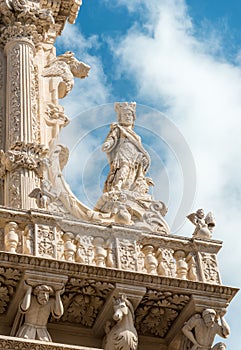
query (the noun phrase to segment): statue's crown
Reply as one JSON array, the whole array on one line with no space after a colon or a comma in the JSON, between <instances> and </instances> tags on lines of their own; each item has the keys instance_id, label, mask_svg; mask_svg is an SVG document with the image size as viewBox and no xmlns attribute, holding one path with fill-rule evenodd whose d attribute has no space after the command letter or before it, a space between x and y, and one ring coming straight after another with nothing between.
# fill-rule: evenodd
<instances>
[{"instance_id":1,"label":"statue's crown","mask_svg":"<svg viewBox=\"0 0 241 350\"><path fill-rule=\"evenodd\" d=\"M129 110L132 111L134 116L135 116L136 110L136 102L116 102L115 105L115 111L119 114L120 114L125 111Z\"/></svg>"}]
</instances>

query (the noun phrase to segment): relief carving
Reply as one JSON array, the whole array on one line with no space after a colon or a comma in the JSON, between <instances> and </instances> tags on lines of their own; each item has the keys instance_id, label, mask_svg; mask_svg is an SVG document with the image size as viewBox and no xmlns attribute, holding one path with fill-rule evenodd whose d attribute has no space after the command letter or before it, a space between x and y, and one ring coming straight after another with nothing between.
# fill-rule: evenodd
<instances>
[{"instance_id":1,"label":"relief carving","mask_svg":"<svg viewBox=\"0 0 241 350\"><path fill-rule=\"evenodd\" d=\"M71 278L66 287L66 291L63 297L64 313L63 318L62 316L61 321L66 322L64 321L80 324L87 327L92 327L101 308L103 306L106 299L113 289L114 285L110 283L97 281L93 280L88 280Z\"/></svg>"},{"instance_id":2,"label":"relief carving","mask_svg":"<svg viewBox=\"0 0 241 350\"><path fill-rule=\"evenodd\" d=\"M48 150L41 145L34 143L17 142L6 152L0 151L1 169L1 173L3 174L8 171L9 172L14 172L16 169L23 168L30 170L34 170L37 174L41 176L42 160L45 156Z\"/></svg>"},{"instance_id":3,"label":"relief carving","mask_svg":"<svg viewBox=\"0 0 241 350\"><path fill-rule=\"evenodd\" d=\"M137 332L134 325L134 309L130 301L122 294L121 296L113 299L113 306L114 310L113 319L115 323L112 327L111 321L107 321L105 328L106 334L104 341L104 350L136 350L138 345L138 337Z\"/></svg>"},{"instance_id":4,"label":"relief carving","mask_svg":"<svg viewBox=\"0 0 241 350\"><path fill-rule=\"evenodd\" d=\"M20 172L16 171L16 172L11 173L11 176L8 176L8 180L9 198L9 206L13 207L14 208L21 208L21 196L20 192L21 188L21 176Z\"/></svg>"},{"instance_id":5,"label":"relief carving","mask_svg":"<svg viewBox=\"0 0 241 350\"><path fill-rule=\"evenodd\" d=\"M205 282L212 283L220 284L221 283L220 279L219 272L217 264L216 255L214 254L204 253L200 253L201 257L202 270L203 272Z\"/></svg>"},{"instance_id":6,"label":"relief carving","mask_svg":"<svg viewBox=\"0 0 241 350\"><path fill-rule=\"evenodd\" d=\"M32 255L34 254L34 226L31 224L27 224L23 232L23 250L23 254Z\"/></svg>"},{"instance_id":7,"label":"relief carving","mask_svg":"<svg viewBox=\"0 0 241 350\"><path fill-rule=\"evenodd\" d=\"M20 271L10 268L0 267L0 314L2 314L6 312L8 308L9 303L16 290L16 287L18 283L21 276L20 275Z\"/></svg>"},{"instance_id":8,"label":"relief carving","mask_svg":"<svg viewBox=\"0 0 241 350\"><path fill-rule=\"evenodd\" d=\"M38 253L37 255L50 258L55 258L56 256L56 245L55 228L54 226L42 225L38 225L37 228L37 232L36 237L37 241Z\"/></svg>"},{"instance_id":9,"label":"relief carving","mask_svg":"<svg viewBox=\"0 0 241 350\"><path fill-rule=\"evenodd\" d=\"M88 264L94 264L94 259L95 257L94 252L93 237L89 236L83 236L77 235L76 238L77 249L76 252L76 262L78 262Z\"/></svg>"},{"instance_id":10,"label":"relief carving","mask_svg":"<svg viewBox=\"0 0 241 350\"><path fill-rule=\"evenodd\" d=\"M4 25L2 39L5 43L10 37L13 38L24 36L27 37L38 38L37 42L41 40L46 34L49 30L53 30L55 27L55 21L51 9L41 8L39 2L30 1L26 0L18 1L20 0L0 0L0 15L1 21ZM17 34L16 28L22 29ZM40 34L35 34L38 32Z\"/></svg>"},{"instance_id":11,"label":"relief carving","mask_svg":"<svg viewBox=\"0 0 241 350\"><path fill-rule=\"evenodd\" d=\"M124 270L129 270L136 271L137 269L137 255L135 242L131 242L130 240L126 239L121 239L123 240L118 239L117 248L119 256L119 268L123 269Z\"/></svg>"},{"instance_id":12,"label":"relief carving","mask_svg":"<svg viewBox=\"0 0 241 350\"><path fill-rule=\"evenodd\" d=\"M167 333L172 324L178 316L183 307L189 302L190 298L189 296L180 294L176 294L172 292L165 292L153 290L148 290L146 294L142 300L136 311L136 329L140 335L153 336L157 336L163 338Z\"/></svg>"}]
</instances>

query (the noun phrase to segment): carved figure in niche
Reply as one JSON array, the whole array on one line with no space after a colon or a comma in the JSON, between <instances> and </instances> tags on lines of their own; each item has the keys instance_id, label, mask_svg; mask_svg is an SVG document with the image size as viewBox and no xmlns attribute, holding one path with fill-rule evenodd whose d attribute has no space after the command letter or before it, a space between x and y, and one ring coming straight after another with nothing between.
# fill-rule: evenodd
<instances>
[{"instance_id":1,"label":"carved figure in niche","mask_svg":"<svg viewBox=\"0 0 241 350\"><path fill-rule=\"evenodd\" d=\"M32 286L27 285L27 290L25 295L22 301L19 306L19 312L25 314L25 320L23 326L22 325L15 336L26 339L36 339L44 341L52 341L51 337L47 330L47 324L50 314L52 314L54 318L60 318L63 314L64 311L62 302L60 296L63 290L57 290L55 293L55 300L50 297L54 292L51 286L43 285L39 285L35 287L32 294Z\"/></svg>"},{"instance_id":2,"label":"carved figure in niche","mask_svg":"<svg viewBox=\"0 0 241 350\"><path fill-rule=\"evenodd\" d=\"M214 228L216 224L215 219L212 213L210 212L205 216L203 209L199 209L194 213L190 213L187 217L196 227L194 233L193 232L193 237L198 238L211 238L213 229Z\"/></svg>"},{"instance_id":3,"label":"carved figure in niche","mask_svg":"<svg viewBox=\"0 0 241 350\"><path fill-rule=\"evenodd\" d=\"M111 321L107 321L105 329L106 333L104 344L104 350L136 350L138 345L138 339L137 332L134 326L134 310L132 304L127 299L125 295L121 295L120 297L116 298L114 296L113 305L114 309L113 320L115 321L115 325L113 327Z\"/></svg>"},{"instance_id":4,"label":"carved figure in niche","mask_svg":"<svg viewBox=\"0 0 241 350\"><path fill-rule=\"evenodd\" d=\"M169 233L169 228L163 217L167 212L167 208L163 202L155 201L148 192L150 186L155 186L151 178L146 176L151 161L148 153L143 147L140 136L135 133L133 129L136 116L136 102L116 102L115 106L118 122L111 124L110 131L103 144L102 149L106 153L110 168L104 187L102 195L97 202L94 210L99 212L99 219L104 221L104 214L109 214L109 221L120 224L137 226L141 229L145 229L149 231L156 231L164 233Z\"/></svg>"},{"instance_id":5,"label":"carved figure in niche","mask_svg":"<svg viewBox=\"0 0 241 350\"><path fill-rule=\"evenodd\" d=\"M185 324L182 330L184 334L193 344L192 350L225 350L226 346L224 343L220 342L212 347L213 342L216 335L218 335L224 338L227 338L230 332L229 327L224 319L225 309L219 315L221 323L220 325L217 320L217 315L214 309L205 309L202 313L202 315L196 314L189 319Z\"/></svg>"}]
</instances>

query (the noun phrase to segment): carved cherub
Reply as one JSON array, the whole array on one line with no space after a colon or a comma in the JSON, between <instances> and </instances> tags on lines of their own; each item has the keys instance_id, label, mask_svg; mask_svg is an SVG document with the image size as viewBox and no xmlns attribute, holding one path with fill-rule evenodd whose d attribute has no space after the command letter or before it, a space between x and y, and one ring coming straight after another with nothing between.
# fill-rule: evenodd
<instances>
[{"instance_id":1,"label":"carved cherub","mask_svg":"<svg viewBox=\"0 0 241 350\"><path fill-rule=\"evenodd\" d=\"M39 285L34 288L32 296L32 291L33 287L29 285L26 285L27 290L23 299L19 306L20 313L25 314L25 321L18 331L16 335L18 337L26 339L36 339L44 341L52 341L51 337L47 330L47 325L50 314L52 314L54 318L59 318L63 315L64 311L62 302L60 296L64 289L58 290L55 293L55 299L49 297L54 293L52 287L45 285Z\"/></svg>"},{"instance_id":2,"label":"carved cherub","mask_svg":"<svg viewBox=\"0 0 241 350\"><path fill-rule=\"evenodd\" d=\"M198 238L211 238L213 229L215 227L216 223L215 224L215 219L212 213L210 212L205 216L203 209L199 209L194 213L190 213L187 217L196 227L194 233L193 232L193 237Z\"/></svg>"},{"instance_id":3,"label":"carved cherub","mask_svg":"<svg viewBox=\"0 0 241 350\"><path fill-rule=\"evenodd\" d=\"M48 205L57 198L57 194L52 187L51 183L47 180L41 180L40 187L41 188L35 188L29 195L30 198L34 198L39 209L40 208L48 210Z\"/></svg>"},{"instance_id":4,"label":"carved cherub","mask_svg":"<svg viewBox=\"0 0 241 350\"><path fill-rule=\"evenodd\" d=\"M193 344L191 350L226 350L226 345L222 342L218 343L212 347L213 342L216 335L218 335L224 338L227 338L230 332L229 326L224 319L225 309L221 310L219 316L221 324L218 323L216 311L213 309L205 309L202 313L202 315L198 314L193 315L185 324L182 330L184 334Z\"/></svg>"}]
</instances>

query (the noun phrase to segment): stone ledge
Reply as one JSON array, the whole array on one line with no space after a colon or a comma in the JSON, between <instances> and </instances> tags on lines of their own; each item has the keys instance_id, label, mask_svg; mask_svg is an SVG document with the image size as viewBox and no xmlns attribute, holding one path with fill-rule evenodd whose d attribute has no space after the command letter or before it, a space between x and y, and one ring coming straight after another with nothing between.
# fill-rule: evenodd
<instances>
[{"instance_id":1,"label":"stone ledge","mask_svg":"<svg viewBox=\"0 0 241 350\"><path fill-rule=\"evenodd\" d=\"M102 350L99 348L86 347L69 345L64 344L44 342L36 340L27 340L14 337L4 336L0 335L0 349L3 350L7 349L12 350L30 350L34 349L43 350L93 350Z\"/></svg>"},{"instance_id":2,"label":"stone ledge","mask_svg":"<svg viewBox=\"0 0 241 350\"><path fill-rule=\"evenodd\" d=\"M15 269L22 275L25 270L30 270L47 272L59 275L59 274L66 275L70 278L95 279L106 282L121 283L124 281L128 284L132 285L133 283L138 286L144 286L148 288L171 290L178 292L185 292L189 294L195 293L205 295L220 295L226 299L228 303L233 299L239 289L223 285L214 284L180 279L178 278L157 276L139 272L131 271L126 271L113 268L100 267L78 263L74 263L25 255L7 253L7 252L0 251L0 256L1 266L4 267Z\"/></svg>"}]
</instances>

